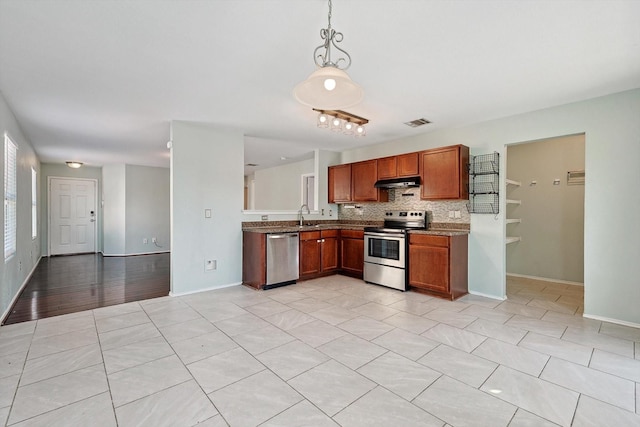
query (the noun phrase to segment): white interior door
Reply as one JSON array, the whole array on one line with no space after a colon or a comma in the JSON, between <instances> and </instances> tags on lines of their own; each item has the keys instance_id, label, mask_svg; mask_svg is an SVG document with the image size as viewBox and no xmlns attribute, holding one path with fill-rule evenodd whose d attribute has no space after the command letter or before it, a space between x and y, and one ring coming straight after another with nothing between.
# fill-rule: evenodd
<instances>
[{"instance_id":1,"label":"white interior door","mask_svg":"<svg viewBox=\"0 0 640 427\"><path fill-rule=\"evenodd\" d=\"M97 219L96 196L96 180L90 180L59 178L50 178L49 193L49 235L50 255L96 252L96 229Z\"/></svg>"}]
</instances>

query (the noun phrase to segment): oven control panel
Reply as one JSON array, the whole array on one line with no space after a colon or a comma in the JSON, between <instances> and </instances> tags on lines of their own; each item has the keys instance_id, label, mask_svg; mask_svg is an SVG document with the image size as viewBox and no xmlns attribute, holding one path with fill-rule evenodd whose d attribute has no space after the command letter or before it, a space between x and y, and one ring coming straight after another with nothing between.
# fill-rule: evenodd
<instances>
[{"instance_id":1,"label":"oven control panel","mask_svg":"<svg viewBox=\"0 0 640 427\"><path fill-rule=\"evenodd\" d=\"M384 214L384 226L390 228L423 229L428 227L428 211L406 210L403 211L397 210L395 211L386 211Z\"/></svg>"}]
</instances>

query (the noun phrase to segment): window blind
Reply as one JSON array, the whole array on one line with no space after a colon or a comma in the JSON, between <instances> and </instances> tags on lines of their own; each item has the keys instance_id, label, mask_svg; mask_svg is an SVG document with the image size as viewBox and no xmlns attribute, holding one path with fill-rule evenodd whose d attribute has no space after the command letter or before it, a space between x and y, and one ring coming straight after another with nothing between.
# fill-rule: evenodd
<instances>
[{"instance_id":1,"label":"window blind","mask_svg":"<svg viewBox=\"0 0 640 427\"><path fill-rule=\"evenodd\" d=\"M5 261L16 253L17 227L17 147L9 137L5 133L4 162L4 253Z\"/></svg>"}]
</instances>

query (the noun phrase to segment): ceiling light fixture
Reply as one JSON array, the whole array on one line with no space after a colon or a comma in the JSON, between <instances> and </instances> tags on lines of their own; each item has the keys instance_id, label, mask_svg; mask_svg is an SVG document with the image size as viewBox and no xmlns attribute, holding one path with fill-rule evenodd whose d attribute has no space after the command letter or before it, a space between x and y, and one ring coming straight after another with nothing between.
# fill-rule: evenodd
<instances>
[{"instance_id":1,"label":"ceiling light fixture","mask_svg":"<svg viewBox=\"0 0 640 427\"><path fill-rule=\"evenodd\" d=\"M77 169L83 166L83 164L82 162L74 161L67 161L66 164L69 168L72 168Z\"/></svg>"},{"instance_id":2,"label":"ceiling light fixture","mask_svg":"<svg viewBox=\"0 0 640 427\"><path fill-rule=\"evenodd\" d=\"M341 132L346 135L352 135L356 137L361 137L366 135L365 124L369 123L369 120L341 110L324 110L313 108L314 111L318 112L317 126L320 128L329 128L335 132Z\"/></svg>"},{"instance_id":3,"label":"ceiling light fixture","mask_svg":"<svg viewBox=\"0 0 640 427\"><path fill-rule=\"evenodd\" d=\"M296 99L301 103L308 106L323 109L334 109L350 107L361 102L364 95L362 87L353 82L345 70L351 66L351 56L336 44L343 41L343 34L331 28L332 6L333 1L329 0L328 27L319 31L324 42L314 50L314 61L319 68L304 81L295 86L293 93ZM331 50L332 46L339 51L340 57L334 61L331 57ZM323 48L324 52L319 53Z\"/></svg>"}]
</instances>

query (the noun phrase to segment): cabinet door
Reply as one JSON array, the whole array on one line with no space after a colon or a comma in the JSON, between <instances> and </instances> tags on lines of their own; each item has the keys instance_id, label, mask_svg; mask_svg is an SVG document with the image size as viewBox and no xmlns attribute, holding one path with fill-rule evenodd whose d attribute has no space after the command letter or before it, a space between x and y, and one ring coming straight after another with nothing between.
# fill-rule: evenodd
<instances>
[{"instance_id":1,"label":"cabinet door","mask_svg":"<svg viewBox=\"0 0 640 427\"><path fill-rule=\"evenodd\" d=\"M356 273L360 275L363 273L364 263L364 239L344 238L341 241L341 268L346 271Z\"/></svg>"},{"instance_id":2,"label":"cabinet door","mask_svg":"<svg viewBox=\"0 0 640 427\"><path fill-rule=\"evenodd\" d=\"M313 239L311 240L300 240L299 272L300 276L320 273L320 262L320 239Z\"/></svg>"},{"instance_id":3,"label":"cabinet door","mask_svg":"<svg viewBox=\"0 0 640 427\"><path fill-rule=\"evenodd\" d=\"M445 247L438 247L409 244L409 285L442 293L449 293L449 249Z\"/></svg>"},{"instance_id":4,"label":"cabinet door","mask_svg":"<svg viewBox=\"0 0 640 427\"><path fill-rule=\"evenodd\" d=\"M378 190L374 186L377 179L377 160L372 160L354 163L351 164L352 181L352 201L378 201Z\"/></svg>"},{"instance_id":5,"label":"cabinet door","mask_svg":"<svg viewBox=\"0 0 640 427\"><path fill-rule=\"evenodd\" d=\"M466 168L468 161L468 147L457 145L459 146L445 147L440 149L428 150L421 153L422 173L422 177L421 198L429 200L448 199L468 199L467 185L468 183L468 174Z\"/></svg>"},{"instance_id":6,"label":"cabinet door","mask_svg":"<svg viewBox=\"0 0 640 427\"><path fill-rule=\"evenodd\" d=\"M415 176L419 175L419 153L415 152L413 153L409 153L397 156L397 177Z\"/></svg>"},{"instance_id":7,"label":"cabinet door","mask_svg":"<svg viewBox=\"0 0 640 427\"><path fill-rule=\"evenodd\" d=\"M388 157L377 159L377 176L378 180L382 179L386 179L393 178L397 177L397 167L396 156L391 156L393 157Z\"/></svg>"},{"instance_id":8,"label":"cabinet door","mask_svg":"<svg viewBox=\"0 0 640 427\"><path fill-rule=\"evenodd\" d=\"M342 165L332 166L328 168L328 203L347 202L351 201L351 164Z\"/></svg>"},{"instance_id":9,"label":"cabinet door","mask_svg":"<svg viewBox=\"0 0 640 427\"><path fill-rule=\"evenodd\" d=\"M322 265L321 267L323 272L338 269L338 239L335 237L329 237L327 238L323 238L321 243L322 247L321 251L322 257Z\"/></svg>"}]
</instances>

